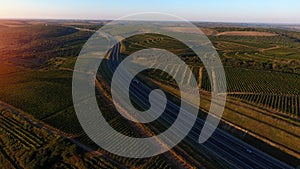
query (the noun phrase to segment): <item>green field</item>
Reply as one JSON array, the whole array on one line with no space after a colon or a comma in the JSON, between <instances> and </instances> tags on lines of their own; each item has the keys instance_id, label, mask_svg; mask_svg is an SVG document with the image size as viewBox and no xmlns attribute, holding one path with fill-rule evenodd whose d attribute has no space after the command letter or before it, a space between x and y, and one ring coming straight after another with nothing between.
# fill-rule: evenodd
<instances>
[{"instance_id":1,"label":"green field","mask_svg":"<svg viewBox=\"0 0 300 169\"><path fill-rule=\"evenodd\" d=\"M0 108L1 131L0 164L14 167L14 165L24 168L30 168L34 166L44 166L50 164L58 168L119 168L133 166L137 168L175 168L178 162L170 153L147 159L132 159L116 156L98 148L84 133L78 122L72 103L72 70L82 46L92 34L91 30L96 30L104 23L92 24L84 23L28 24L22 26L14 27L0 27L0 38L6 37L7 41L0 41L0 46L4 48L0 52L0 100L21 110L45 124L55 128L64 133L72 135L77 140L96 149L106 155L96 156L83 150L68 140L58 135L52 134L27 122L4 107ZM209 29L214 30L217 34L208 36L216 48L225 67L227 82L228 100L224 114L223 120L237 125L260 136L269 137L274 143L286 146L289 150L293 149L299 152L299 148L293 147L299 137L300 97L300 33L276 28L216 27L212 25ZM151 47L166 49L180 56L189 66L200 86L204 98L201 102L203 111L209 108L211 86L207 73L201 62L194 52L179 42L170 37L153 34L145 34L131 37L122 42L122 55L127 56L138 50ZM100 84L102 91L98 97L99 106L106 119L114 129L126 135L137 137L145 134L136 130L133 123L129 122L120 116L110 101L110 89L105 82L105 77L101 77ZM220 168L220 164L208 153L202 150L195 150L184 142L174 148L174 153L185 159L188 164L197 167ZM157 70L152 70L143 73L154 80L165 85L170 92L176 95L178 88L174 80L170 75ZM229 31L255 31L273 33L277 36L240 36L216 35ZM153 66L166 70L170 70L176 74L180 67L171 63L164 67L162 63ZM186 74L181 78L183 84L188 84L192 74ZM142 124L145 129L155 133L159 129ZM197 160L202 164L194 163L193 158ZM20 161L16 165L10 161ZM291 138L287 142L286 138Z\"/></svg>"},{"instance_id":2,"label":"green field","mask_svg":"<svg viewBox=\"0 0 300 169\"><path fill-rule=\"evenodd\" d=\"M299 140L299 136L295 135L299 130L300 99L299 101L300 91L299 85L300 81L299 67L300 63L300 44L298 40L300 33L277 29L253 28L236 28L230 27L224 28L210 28L218 32L235 31L256 31L272 33L277 36L245 36L211 35L209 38L215 46L225 67L225 71L227 83L227 102L223 118L226 121L249 131L258 137L262 138L266 138L277 145L276 147L288 153L298 152L300 150L294 146ZM204 95L201 102L201 108L208 111L210 102L208 93L211 91L210 80L205 68L200 72L200 67L203 67L193 52L178 42L169 43L172 38L153 34L138 35L125 40L123 43L125 47L123 54L127 55L139 50L150 47L166 46L166 49L176 54L188 64L196 79L200 85ZM179 95L177 85L170 75L162 72L162 70L169 70L177 76L178 64L167 63L155 63L153 66L160 70L153 70L143 73L160 85L165 85L164 88L175 95ZM190 75L185 71L181 81L182 85L189 83ZM270 151L269 149L264 151Z\"/></svg>"},{"instance_id":3,"label":"green field","mask_svg":"<svg viewBox=\"0 0 300 169\"><path fill-rule=\"evenodd\" d=\"M9 103L15 105L25 111L28 112L38 118L42 118L47 115L51 113L56 112L68 106L72 105L71 90L71 83L72 73L68 71L60 71L56 70L50 71L36 71L26 71L5 76L1 77L0 85L1 87L0 94L1 100Z\"/></svg>"}]
</instances>

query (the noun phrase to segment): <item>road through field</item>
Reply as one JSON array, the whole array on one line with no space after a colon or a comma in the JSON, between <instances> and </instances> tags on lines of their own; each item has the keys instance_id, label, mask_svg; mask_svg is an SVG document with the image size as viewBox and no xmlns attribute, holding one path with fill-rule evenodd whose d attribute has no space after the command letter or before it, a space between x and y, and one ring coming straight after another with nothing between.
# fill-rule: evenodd
<instances>
[{"instance_id":1,"label":"road through field","mask_svg":"<svg viewBox=\"0 0 300 169\"><path fill-rule=\"evenodd\" d=\"M215 156L226 163L233 168L274 168L283 168L288 169L293 167L269 155L238 139L234 137L222 130L218 129L214 132L212 137L203 144L196 145L202 147L211 152ZM140 82L136 83L132 83L132 94L136 96L136 98L140 98L140 102L146 104L148 100L147 94L152 90L147 86ZM112 74L117 67L119 63L117 58L121 57L119 49L119 44L117 44L112 50L110 57L109 68ZM194 141L193 145L198 142L199 132L204 124L205 120L198 118L197 119L195 126L188 135L189 138ZM164 123L168 124L173 121L173 119L177 117L175 113L174 114L174 109L181 109L174 103L167 101L171 108L171 109L167 111ZM158 103L162 102L162 100L155 101ZM127 72L123 72L124 74L129 73ZM126 75L122 76L126 78ZM190 116L194 116L192 113ZM126 81L125 79L122 80Z\"/></svg>"},{"instance_id":2,"label":"road through field","mask_svg":"<svg viewBox=\"0 0 300 169\"><path fill-rule=\"evenodd\" d=\"M288 169L293 167L288 165L283 162L278 160L246 143L234 137L222 130L218 129L214 132L213 136L203 144L198 144L199 132L203 126L205 121L203 119L197 118L195 126L188 135L188 144L195 146L196 144L195 150L198 146L204 148L212 154L217 158L226 163L233 168L284 168ZM111 42L116 45L111 49L108 65L109 71L113 74L122 59L120 53L120 44L114 39L110 37ZM145 104L148 100L147 92L148 94L151 89L143 83L139 82L140 83L132 83L133 91L131 91L133 95L140 99L140 102ZM170 124L177 115L173 111L180 108L174 103L168 101L169 106L171 109L167 110L166 116L164 119L163 123ZM161 100L156 100L157 103L161 102ZM195 115L189 114L193 117Z\"/></svg>"}]
</instances>

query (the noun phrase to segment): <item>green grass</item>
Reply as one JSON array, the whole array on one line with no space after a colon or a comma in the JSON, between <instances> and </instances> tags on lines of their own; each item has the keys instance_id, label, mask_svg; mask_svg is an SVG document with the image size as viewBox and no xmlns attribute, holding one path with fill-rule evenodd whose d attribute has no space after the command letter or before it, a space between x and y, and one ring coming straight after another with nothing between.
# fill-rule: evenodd
<instances>
[{"instance_id":1,"label":"green grass","mask_svg":"<svg viewBox=\"0 0 300 169\"><path fill-rule=\"evenodd\" d=\"M92 34L92 32L87 32L79 31L73 28L63 26L55 25L47 25L41 24L39 25L25 25L21 27L6 28L0 29L0 38L4 38L6 40L0 42L0 46L4 48L0 52L0 54L8 61L15 65L27 67L43 67L46 62L50 59L54 57L62 57L69 56L73 57L78 55L80 51L82 46L86 41Z\"/></svg>"},{"instance_id":2,"label":"green grass","mask_svg":"<svg viewBox=\"0 0 300 169\"><path fill-rule=\"evenodd\" d=\"M287 59L295 59L299 60L300 56L300 48L296 48L282 47L282 48L270 50L269 51L265 51L265 55L271 55L276 58Z\"/></svg>"},{"instance_id":3,"label":"green grass","mask_svg":"<svg viewBox=\"0 0 300 169\"><path fill-rule=\"evenodd\" d=\"M74 68L77 57L67 57L66 59L61 66L61 68L73 69Z\"/></svg>"},{"instance_id":4,"label":"green grass","mask_svg":"<svg viewBox=\"0 0 300 169\"><path fill-rule=\"evenodd\" d=\"M48 114L58 111L63 108L67 105L71 105L72 103L71 83L72 73L68 71L62 71L55 70L51 71L26 71L8 75L0 77L0 96L2 100L11 104L33 115L38 118L42 118Z\"/></svg>"},{"instance_id":5,"label":"green grass","mask_svg":"<svg viewBox=\"0 0 300 169\"><path fill-rule=\"evenodd\" d=\"M55 112L44 118L41 120L44 121L46 123L67 133L77 134L83 131L82 130L82 129L75 113L74 107L72 106L58 112Z\"/></svg>"},{"instance_id":6,"label":"green grass","mask_svg":"<svg viewBox=\"0 0 300 169\"><path fill-rule=\"evenodd\" d=\"M154 34L144 34L140 35L136 35L128 38L124 41L122 42L124 45L125 50L121 52L125 55L129 55L135 52L143 49L152 48L162 48L171 52L179 56L185 61L192 64L197 64L195 63L201 64L200 60L190 48L185 45L181 42L171 37L162 35Z\"/></svg>"}]
</instances>

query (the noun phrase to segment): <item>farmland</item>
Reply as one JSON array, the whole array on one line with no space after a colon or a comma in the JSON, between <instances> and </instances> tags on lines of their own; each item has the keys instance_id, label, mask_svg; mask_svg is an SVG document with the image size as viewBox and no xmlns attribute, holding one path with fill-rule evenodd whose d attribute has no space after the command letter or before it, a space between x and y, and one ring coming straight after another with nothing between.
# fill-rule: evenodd
<instances>
[{"instance_id":1,"label":"farmland","mask_svg":"<svg viewBox=\"0 0 300 169\"><path fill-rule=\"evenodd\" d=\"M222 61L225 66L225 71L227 82L227 102L223 118L225 123L245 129L256 137L265 141L269 144L275 144L277 148L284 151L297 156L299 159L299 149L293 146L299 141L299 124L299 102L300 90L299 85L300 75L298 71L299 65L299 43L297 40L298 34L281 30L274 29L250 28L214 28L215 32L221 32L218 34L212 34L209 36L219 53ZM201 106L204 110L208 111L210 102L210 90L211 92L210 80L206 71L193 52L183 47L177 50L180 44L174 43L170 43L170 37L166 37L155 35L140 35L128 39L124 42L126 50L123 54L129 54L146 47L166 46L166 49L177 54L186 62L196 78L202 91ZM145 73L157 84L163 86L166 90L179 96L177 85L175 81L167 74L157 70L153 70ZM176 64L161 62L153 66L159 69L164 70L168 69L176 75L179 68ZM184 74L180 83L184 84L189 83L190 75L183 70ZM246 33L241 35L242 31L261 31L260 35ZM227 33L229 31L240 31L239 34ZM175 31L182 31L176 27ZM262 139L267 137L268 140Z\"/></svg>"},{"instance_id":2,"label":"farmland","mask_svg":"<svg viewBox=\"0 0 300 169\"><path fill-rule=\"evenodd\" d=\"M49 165L51 163L54 168L124 168L128 167L145 168L172 168L187 165L195 167L219 168L224 165L203 149L195 149L189 144L190 140L186 139L168 153L146 159L133 159L121 157L105 151L94 144L83 131L77 119L72 102L72 70L78 54L82 46L94 31L102 26L104 22L91 23L87 22L21 21L7 22L1 21L0 36L0 100L12 106L26 114L32 119L58 132L58 134L52 133L29 122L3 105L0 109L0 135L0 163L4 166L27 168ZM300 33L288 30L276 28L270 28L233 26L221 27L217 25L201 28L205 32L216 48L225 67L227 82L227 103L220 127L244 141L254 145L253 138L261 140L271 146L266 149L257 147L283 160L286 154L299 158L299 148L293 146L299 142L300 85ZM166 49L179 55L181 59L187 63L193 74L188 74L186 69L180 81L183 85L188 84L192 75L196 77L201 96L201 101L199 117L204 118L210 105L211 91L210 81L207 72L202 63L189 48L178 41L166 36L154 34L144 34L131 37L122 42L121 54L125 56L144 48L153 47ZM99 76L99 91L97 95L99 106L105 118L114 129L128 136L138 137L160 132L167 127L158 122L151 125L137 125L123 118L116 110L110 99L110 86L105 83L110 78L105 76ZM177 85L172 77L164 72L152 69L143 73L145 79L149 78L152 84L159 85L166 90L173 101L180 96ZM153 66L165 70L169 70L176 75L181 67L172 63L161 63ZM231 131L228 126L241 128L249 133L245 136ZM93 151L89 152L78 145L75 141L91 147ZM190 31L180 28L165 28L168 30L186 32ZM294 161L285 160L295 165ZM103 154L96 156L94 152Z\"/></svg>"},{"instance_id":3,"label":"farmland","mask_svg":"<svg viewBox=\"0 0 300 169\"><path fill-rule=\"evenodd\" d=\"M49 165L56 167L71 168L75 166L82 168L100 168L104 167L113 168L119 168L131 166L135 166L139 168L170 168L177 164L177 160L173 159L173 155L163 155L144 160L139 160L120 157L109 153L101 149L92 142L84 133L79 124L73 108L71 97L71 88L72 70L78 54L83 44L92 33L84 30L100 27L91 25L67 25L36 23L32 24L16 22L18 26L12 27L5 27L0 30L1 37L8 36L10 41L2 41L1 46L6 49L1 51L1 68L0 96L1 100L16 107L31 118L44 124L55 128L55 131L64 133L68 136L74 137L76 141L83 143L89 146L93 149L105 154L105 157L98 156L87 152L74 143L74 140L65 139L58 135L40 129L45 135L37 135L30 129L39 130L39 128L30 123L26 122L22 117L14 117L13 113L8 112L11 119L7 117L1 119L3 122L1 127L3 132L12 134L8 139L1 135L1 140L7 142L17 141L16 147L21 150L11 151L6 148L15 146L8 144L2 149L1 159L5 164L16 165L15 168L21 167L28 168ZM99 97L99 102L102 111L109 122L116 130L127 135L136 136L139 132L131 128L127 121L120 117L109 102L105 101L104 97ZM204 162L206 166L218 166L218 164L213 164L211 160L199 156L198 160ZM18 164L10 164L10 161L18 161ZM74 27L82 28L82 31L75 29ZM185 152L186 157L191 155ZM18 55L22 52L22 58ZM18 122L14 118L20 118ZM201 164L192 164L199 166ZM30 33L34 30L34 34ZM7 128L10 124L11 128Z\"/></svg>"},{"instance_id":4,"label":"farmland","mask_svg":"<svg viewBox=\"0 0 300 169\"><path fill-rule=\"evenodd\" d=\"M36 124L34 117L22 114L25 112L18 112L19 110L7 104L1 103L0 111L1 113L1 128L0 132L1 136L1 152L0 156L1 164L9 168L38 168L46 165L51 168L72 168L76 167L85 168L100 168L104 167L109 168L123 168L122 164L111 160L104 156L99 156L99 152L89 152L87 147L84 146L70 137L59 132L55 129L43 123Z\"/></svg>"},{"instance_id":5,"label":"farmland","mask_svg":"<svg viewBox=\"0 0 300 169\"><path fill-rule=\"evenodd\" d=\"M216 35L219 36L257 36L255 37L262 36L277 36L277 34L270 33L266 32L250 31L225 31L227 32L222 32Z\"/></svg>"}]
</instances>

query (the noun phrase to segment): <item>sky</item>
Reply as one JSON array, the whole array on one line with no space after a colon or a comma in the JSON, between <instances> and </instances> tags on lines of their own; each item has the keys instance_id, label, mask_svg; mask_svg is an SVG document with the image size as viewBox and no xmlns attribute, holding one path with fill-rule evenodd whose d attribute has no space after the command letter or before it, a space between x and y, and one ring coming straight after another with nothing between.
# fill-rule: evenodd
<instances>
[{"instance_id":1,"label":"sky","mask_svg":"<svg viewBox=\"0 0 300 169\"><path fill-rule=\"evenodd\" d=\"M300 23L300 0L80 0L0 0L0 18L15 18L38 19L110 19L108 20L116 19L125 15L129 15L134 13L149 12L160 12L167 13L181 17L191 21L231 22L282 23Z\"/></svg>"}]
</instances>

